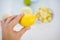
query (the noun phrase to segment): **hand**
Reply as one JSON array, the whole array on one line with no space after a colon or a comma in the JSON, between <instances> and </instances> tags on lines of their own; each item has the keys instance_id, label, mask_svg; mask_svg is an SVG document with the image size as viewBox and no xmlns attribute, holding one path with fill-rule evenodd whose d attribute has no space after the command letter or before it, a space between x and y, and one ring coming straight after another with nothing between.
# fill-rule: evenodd
<instances>
[{"instance_id":1,"label":"hand","mask_svg":"<svg viewBox=\"0 0 60 40\"><path fill-rule=\"evenodd\" d=\"M19 19L20 21L23 15L22 13L21 15L17 16L13 16L8 18L1 21L2 29L2 40L20 40L22 36L29 28L22 28L19 32L15 32L13 29L15 25L19 22Z\"/></svg>"}]
</instances>

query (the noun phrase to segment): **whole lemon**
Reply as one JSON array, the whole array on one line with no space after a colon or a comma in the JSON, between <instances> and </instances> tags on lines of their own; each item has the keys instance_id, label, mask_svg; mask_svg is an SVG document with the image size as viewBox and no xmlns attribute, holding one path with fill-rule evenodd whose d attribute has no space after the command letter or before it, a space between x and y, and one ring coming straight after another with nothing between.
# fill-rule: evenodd
<instances>
[{"instance_id":1,"label":"whole lemon","mask_svg":"<svg viewBox=\"0 0 60 40\"><path fill-rule=\"evenodd\" d=\"M27 28L28 27L32 25L36 22L36 16L33 14L24 14L24 15L19 23L23 26Z\"/></svg>"}]
</instances>

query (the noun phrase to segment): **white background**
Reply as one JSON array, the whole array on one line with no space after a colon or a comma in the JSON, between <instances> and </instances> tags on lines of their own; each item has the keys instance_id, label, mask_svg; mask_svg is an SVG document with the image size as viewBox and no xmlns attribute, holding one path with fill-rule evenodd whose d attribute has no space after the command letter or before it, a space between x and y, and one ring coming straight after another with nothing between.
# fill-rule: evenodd
<instances>
[{"instance_id":1,"label":"white background","mask_svg":"<svg viewBox=\"0 0 60 40\"><path fill-rule=\"evenodd\" d=\"M31 27L31 29L24 34L21 40L60 40L60 24L59 26L60 22L60 0L39 0L35 3L31 3L33 4L29 7L31 7L33 11L34 14L35 12L38 8L39 8L43 6L45 6L53 10L53 15L54 13L53 18L53 19L51 23L44 23L36 22L36 24ZM2 19L3 14L8 13L12 14L13 15L21 14L20 13L21 8L25 7L23 3L23 0L0 0L0 19ZM1 40L2 36L2 32L0 27L0 40ZM20 27L19 25L18 28Z\"/></svg>"}]
</instances>

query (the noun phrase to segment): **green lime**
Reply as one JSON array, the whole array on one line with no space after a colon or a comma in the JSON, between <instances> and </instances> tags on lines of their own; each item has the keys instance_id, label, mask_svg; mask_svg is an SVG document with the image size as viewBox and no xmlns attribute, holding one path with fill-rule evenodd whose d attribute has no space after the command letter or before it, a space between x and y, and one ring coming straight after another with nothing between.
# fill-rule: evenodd
<instances>
[{"instance_id":1,"label":"green lime","mask_svg":"<svg viewBox=\"0 0 60 40\"><path fill-rule=\"evenodd\" d=\"M31 1L29 0L24 0L24 4L27 6L30 6L31 5Z\"/></svg>"}]
</instances>

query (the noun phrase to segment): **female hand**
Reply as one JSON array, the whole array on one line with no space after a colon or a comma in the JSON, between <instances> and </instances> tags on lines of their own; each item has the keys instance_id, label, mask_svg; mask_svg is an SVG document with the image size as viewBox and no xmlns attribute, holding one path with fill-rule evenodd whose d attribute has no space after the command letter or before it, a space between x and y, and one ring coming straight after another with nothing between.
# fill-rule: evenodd
<instances>
[{"instance_id":1,"label":"female hand","mask_svg":"<svg viewBox=\"0 0 60 40\"><path fill-rule=\"evenodd\" d=\"M5 19L1 21L2 31L2 40L20 40L22 36L29 28L22 28L19 32L15 32L13 29L15 25L19 22L19 19L20 21L23 15L22 13L21 15L17 16L13 16Z\"/></svg>"}]
</instances>

